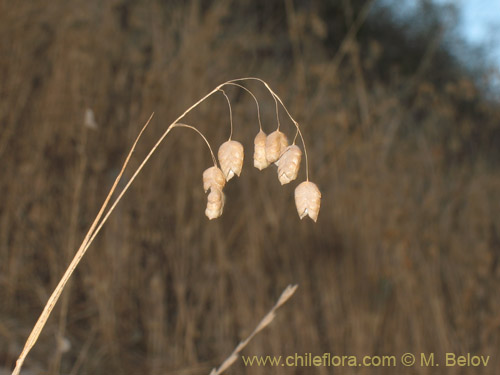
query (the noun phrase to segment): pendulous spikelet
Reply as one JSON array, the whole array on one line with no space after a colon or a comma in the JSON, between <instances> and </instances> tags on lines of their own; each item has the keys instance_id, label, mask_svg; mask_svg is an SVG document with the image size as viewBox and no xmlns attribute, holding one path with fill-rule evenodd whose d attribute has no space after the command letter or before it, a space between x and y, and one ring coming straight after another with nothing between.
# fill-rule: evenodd
<instances>
[{"instance_id":1,"label":"pendulous spikelet","mask_svg":"<svg viewBox=\"0 0 500 375\"><path fill-rule=\"evenodd\" d=\"M305 216L309 216L316 223L319 214L321 199L321 193L318 188L317 185L309 181L305 181L298 185L295 191L295 201L297 209L300 219L304 218Z\"/></svg>"},{"instance_id":2,"label":"pendulous spikelet","mask_svg":"<svg viewBox=\"0 0 500 375\"><path fill-rule=\"evenodd\" d=\"M264 169L269 166L270 163L267 161L266 154L266 140L267 136L261 129L254 139L254 166L260 170Z\"/></svg>"},{"instance_id":3,"label":"pendulous spikelet","mask_svg":"<svg viewBox=\"0 0 500 375\"><path fill-rule=\"evenodd\" d=\"M222 171L216 166L212 166L203 172L203 186L206 193L210 188L222 190L226 182L225 177Z\"/></svg>"},{"instance_id":4,"label":"pendulous spikelet","mask_svg":"<svg viewBox=\"0 0 500 375\"><path fill-rule=\"evenodd\" d=\"M267 136L265 145L266 157L268 163L272 163L277 161L288 145L288 141L286 135L278 130L276 130Z\"/></svg>"},{"instance_id":5,"label":"pendulous spikelet","mask_svg":"<svg viewBox=\"0 0 500 375\"><path fill-rule=\"evenodd\" d=\"M224 193L220 190L216 188L211 188L207 198L207 206L205 212L206 216L211 220L220 217L222 214L225 202L225 197Z\"/></svg>"},{"instance_id":6,"label":"pendulous spikelet","mask_svg":"<svg viewBox=\"0 0 500 375\"><path fill-rule=\"evenodd\" d=\"M218 151L218 157L222 172L223 172L226 179L228 181L235 175L240 176L243 164L244 154L244 149L242 144L234 140L230 140L223 143L220 147Z\"/></svg>"},{"instance_id":7,"label":"pendulous spikelet","mask_svg":"<svg viewBox=\"0 0 500 375\"><path fill-rule=\"evenodd\" d=\"M286 184L296 179L300 166L301 159L302 153L301 149L297 145L292 145L287 147L281 156L276 163L278 167L278 176L279 180L282 185Z\"/></svg>"}]
</instances>

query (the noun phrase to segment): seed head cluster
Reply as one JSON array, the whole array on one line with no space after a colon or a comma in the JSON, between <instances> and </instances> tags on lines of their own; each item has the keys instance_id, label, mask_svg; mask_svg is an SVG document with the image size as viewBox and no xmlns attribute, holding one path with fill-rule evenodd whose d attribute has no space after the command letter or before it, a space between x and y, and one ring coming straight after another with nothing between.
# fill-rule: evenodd
<instances>
[{"instance_id":1,"label":"seed head cluster","mask_svg":"<svg viewBox=\"0 0 500 375\"><path fill-rule=\"evenodd\" d=\"M278 179L282 185L287 184L296 179L298 174L302 157L302 150L295 144L289 145L286 135L278 130L267 135L260 129L254 140L254 167L261 170L274 163L277 167ZM203 184L205 192L210 191L207 197L207 205L205 213L210 220L220 217L223 211L225 200L223 189L225 183L235 176L240 176L242 169L244 157L244 149L242 143L232 140L228 140L221 145L218 151L218 158L220 169L216 166L211 167L203 172ZM316 222L320 208L321 194L316 184L307 180L298 185L295 191L295 202L300 219L308 216Z\"/></svg>"},{"instance_id":2,"label":"seed head cluster","mask_svg":"<svg viewBox=\"0 0 500 375\"><path fill-rule=\"evenodd\" d=\"M31 332L17 361L12 374L19 375L23 363L27 355L37 341L55 305L77 266L107 219L127 190L163 140L173 128L188 128L198 133L206 143L210 151L214 165L203 172L203 186L207 196L206 216L211 220L220 217L223 212L225 201L223 188L230 179L241 174L244 157L244 149L241 143L232 140L233 122L230 99L222 88L226 86L237 86L248 92L255 99L260 130L254 140L254 166L261 170L274 163L277 167L278 179L282 185L289 183L297 178L303 152L294 142L300 134L306 161L306 181L299 184L295 190L295 200L298 213L301 219L308 216L316 222L320 208L321 194L317 186L309 180L309 174L307 162L307 150L298 124L292 117L280 98L274 92L264 80L254 77L247 77L224 82L217 86L194 104L169 125L141 163L115 200L111 200L126 167L142 134L152 120L152 115L139 133L106 199L69 266L50 297ZM228 140L221 145L218 151L218 164L209 142L200 130L191 125L180 122L185 116L212 95L219 91L223 93L229 106L231 132ZM277 130L268 135L263 132L258 100L251 91L238 82L255 81L262 83L272 95L276 103ZM247 344L249 340L272 320L276 309L284 303L293 293L296 287L287 288L275 305L246 340L239 344L231 356L217 369L211 372L219 374L233 363L237 353ZM293 144L289 145L286 135L279 131L279 103L284 108L290 119L296 125L297 131ZM86 112L85 124L91 127L95 127L92 110Z\"/></svg>"}]
</instances>

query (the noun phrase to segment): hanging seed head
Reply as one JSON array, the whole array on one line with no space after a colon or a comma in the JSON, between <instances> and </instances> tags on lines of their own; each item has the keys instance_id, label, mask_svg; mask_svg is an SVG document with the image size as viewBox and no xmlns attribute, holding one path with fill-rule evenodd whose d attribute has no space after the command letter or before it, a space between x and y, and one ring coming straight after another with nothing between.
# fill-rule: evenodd
<instances>
[{"instance_id":1,"label":"hanging seed head","mask_svg":"<svg viewBox=\"0 0 500 375\"><path fill-rule=\"evenodd\" d=\"M266 152L266 158L269 164L277 161L288 145L288 141L286 135L278 130L276 130L267 136L265 148Z\"/></svg>"},{"instance_id":2,"label":"hanging seed head","mask_svg":"<svg viewBox=\"0 0 500 375\"><path fill-rule=\"evenodd\" d=\"M267 161L266 154L266 135L261 129L254 139L254 166L260 170L264 169L271 164Z\"/></svg>"},{"instance_id":3,"label":"hanging seed head","mask_svg":"<svg viewBox=\"0 0 500 375\"><path fill-rule=\"evenodd\" d=\"M206 216L211 220L220 217L222 214L225 202L225 197L224 193L220 190L216 188L212 187L207 197L207 206L205 212Z\"/></svg>"},{"instance_id":4,"label":"hanging seed head","mask_svg":"<svg viewBox=\"0 0 500 375\"><path fill-rule=\"evenodd\" d=\"M244 149L242 144L236 141L230 140L221 145L218 151L218 157L221 168L227 181L228 181L235 175L240 176L243 164L244 154Z\"/></svg>"},{"instance_id":5,"label":"hanging seed head","mask_svg":"<svg viewBox=\"0 0 500 375\"><path fill-rule=\"evenodd\" d=\"M216 166L212 166L203 172L203 186L206 193L210 189L215 189L222 190L226 182L223 172Z\"/></svg>"},{"instance_id":6,"label":"hanging seed head","mask_svg":"<svg viewBox=\"0 0 500 375\"><path fill-rule=\"evenodd\" d=\"M300 148L296 145L292 145L287 147L281 156L276 163L278 167L278 176L279 180L282 185L286 184L296 179L300 166L301 159L302 153Z\"/></svg>"},{"instance_id":7,"label":"hanging seed head","mask_svg":"<svg viewBox=\"0 0 500 375\"><path fill-rule=\"evenodd\" d=\"M321 198L321 193L318 188L315 184L309 181L305 181L298 185L295 191L295 201L297 209L300 219L304 218L305 216L309 216L316 223L319 214Z\"/></svg>"}]
</instances>

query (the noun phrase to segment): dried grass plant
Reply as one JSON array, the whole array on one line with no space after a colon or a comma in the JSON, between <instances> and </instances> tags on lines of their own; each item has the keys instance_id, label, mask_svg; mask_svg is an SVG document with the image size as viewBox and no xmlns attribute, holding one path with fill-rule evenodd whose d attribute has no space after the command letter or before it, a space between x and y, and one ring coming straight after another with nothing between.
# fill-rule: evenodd
<instances>
[{"instance_id":1,"label":"dried grass plant","mask_svg":"<svg viewBox=\"0 0 500 375\"><path fill-rule=\"evenodd\" d=\"M223 82L188 108L172 123L167 128L142 161L111 204L111 199L117 188L127 166L141 137L153 118L153 113L138 134L106 198L77 251L75 255L46 304L40 316L32 330L18 359L11 375L19 375L26 357L37 341L50 315L77 266L114 210L138 175L166 137L175 128L185 128L193 130L202 137L209 149L214 166L207 169L203 175L203 188L209 191L206 214L209 219L217 218L222 214L225 200L222 190L225 184L222 177L228 182L234 175L240 176L243 164L244 152L242 144L232 139L233 133L233 118L230 100L222 87L232 85L242 88L252 96L256 103L259 123L259 136L262 132L259 104L254 94L238 82L258 81L263 84L273 97L276 105L277 129L267 137L265 144L266 159L269 163L276 162L281 183L288 183L296 178L300 162L301 151L295 144L297 137L301 139L305 157L306 181L299 185L299 192L295 194L296 206L301 219L308 214L316 222L319 211L321 194L315 184L309 181L309 175L306 145L298 122L292 116L281 99L264 80L252 76ZM204 134L195 127L180 122L185 116L208 98L219 91L225 96L229 107L230 123L230 138L220 146L218 154L220 169L218 166L211 146ZM236 356L256 334L268 325L274 318L276 309L286 302L295 291L296 287L289 286L283 293L278 301L248 338L239 344L234 351L219 368L212 371L212 375L220 374L236 360ZM292 146L288 146L287 136L280 131L278 102L296 127L296 133ZM260 166L259 161L262 156L262 150L256 149L253 155L257 155L254 161ZM86 120L90 116L86 112ZM308 185L308 189L301 188Z\"/></svg>"},{"instance_id":2,"label":"dried grass plant","mask_svg":"<svg viewBox=\"0 0 500 375\"><path fill-rule=\"evenodd\" d=\"M244 184L231 181L223 188L228 200L222 218L209 222L203 214L206 197L199 185L201 174L210 164L200 136L175 131L156 153L106 223L67 285L22 369L21 374L206 374L227 355L254 319L264 315L278 292L293 280L302 291L292 298L301 307L280 311L287 328L262 331L245 350L250 354L320 353L326 350L341 354L418 353L473 352L491 356L491 365L476 373L490 375L499 365L500 264L498 254L500 243L500 172L498 161L499 107L486 102L471 78L460 73L452 80L435 81L433 70L444 65L409 48L418 71L397 60L399 48L365 26L374 1L367 1L360 13L352 1L335 2L354 10L338 13L337 23L325 23L324 2L287 2L286 15L273 5L277 18L255 6L255 1L169 2L75 0L63 7L47 1L28 2L9 0L0 13L0 197L0 373L10 373L29 332L99 210L143 121L155 110L155 119L174 119L203 93L228 79L249 74L266 79L304 125L311 170L323 194L321 216L316 224L297 221L291 199L296 182L281 187L272 165L261 173L251 168L251 140L258 130L251 96L231 85L224 87L231 100L235 123L234 139L245 145ZM228 139L225 102L220 92L182 121L198 127L216 146ZM123 176L127 178L166 127L162 126L148 126ZM273 133L275 109L263 86L246 85L259 97L264 133ZM238 360L230 370L248 375L289 373L288 369L246 367ZM281 129L293 142L293 132L284 116ZM320 39L333 25L336 42ZM399 368L386 369L384 374L398 374ZM59 342L71 344L66 352Z\"/></svg>"}]
</instances>

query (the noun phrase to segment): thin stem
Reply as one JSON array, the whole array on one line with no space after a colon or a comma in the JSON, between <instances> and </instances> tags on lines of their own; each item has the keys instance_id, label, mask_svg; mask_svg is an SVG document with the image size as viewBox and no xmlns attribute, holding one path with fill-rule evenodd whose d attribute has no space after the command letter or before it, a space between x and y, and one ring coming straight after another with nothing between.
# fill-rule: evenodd
<instances>
[{"instance_id":1,"label":"thin stem","mask_svg":"<svg viewBox=\"0 0 500 375\"><path fill-rule=\"evenodd\" d=\"M141 130L126 158L121 170L115 180L105 200L91 226L79 248L73 259L50 297L29 336L21 353L16 362L12 375L19 375L22 366L27 355L36 342L64 288L86 251L91 242L91 237L110 200L113 193L117 186L141 136L149 124L154 114L153 113Z\"/></svg>"},{"instance_id":2,"label":"thin stem","mask_svg":"<svg viewBox=\"0 0 500 375\"><path fill-rule=\"evenodd\" d=\"M231 85L239 87L243 89L249 93L253 98L256 104L257 110L258 119L259 125L259 129L262 130L262 125L261 121L260 108L258 101L254 94L249 89L242 85L235 83L230 82L226 84L229 85Z\"/></svg>"},{"instance_id":3,"label":"thin stem","mask_svg":"<svg viewBox=\"0 0 500 375\"><path fill-rule=\"evenodd\" d=\"M152 119L153 113L140 132L133 145L128 155L105 200L79 248L67 269L50 297L29 336L21 353L16 362L12 375L19 375L22 366L26 357L36 342L63 290L71 276L97 234L107 220L109 216L151 156L172 128L174 124L181 120L188 113L209 97L219 90L223 85L219 85L191 106L170 125L154 146L140 165L106 214L98 226L98 224L120 180L134 150L140 138Z\"/></svg>"},{"instance_id":4,"label":"thin stem","mask_svg":"<svg viewBox=\"0 0 500 375\"><path fill-rule=\"evenodd\" d=\"M306 181L309 181L309 175L308 160L308 156L306 147L304 139L298 123L295 120L294 123L297 129L297 131L300 136L304 149L305 160L306 166ZM295 139L294 142L295 144Z\"/></svg>"},{"instance_id":5,"label":"thin stem","mask_svg":"<svg viewBox=\"0 0 500 375\"><path fill-rule=\"evenodd\" d=\"M100 231L104 224L108 219L110 215L117 205L123 196L144 166L171 130L175 127L180 125L178 122L188 113L202 102L219 90L220 85L213 90L189 108L181 115L171 124L169 126L141 163L128 182L124 187L116 199L113 203L101 222L94 232L90 240L85 247L83 251L86 251L97 235Z\"/></svg>"},{"instance_id":6,"label":"thin stem","mask_svg":"<svg viewBox=\"0 0 500 375\"><path fill-rule=\"evenodd\" d=\"M261 82L268 90L272 95L275 100L275 102L278 101L286 112L289 117L296 127L301 139L304 149L305 160L306 166L306 180L309 181L309 177L308 158L307 151L304 139L298 122L293 118L281 99L270 87L265 81L259 78L253 77L247 77L243 78L227 81L226 84L235 82L253 80ZM279 123L278 128L279 130Z\"/></svg>"},{"instance_id":7,"label":"thin stem","mask_svg":"<svg viewBox=\"0 0 500 375\"><path fill-rule=\"evenodd\" d=\"M279 113L278 103L274 94L273 93L273 98L275 102L276 115L277 121L277 129L279 132L280 128L280 124Z\"/></svg>"},{"instance_id":8,"label":"thin stem","mask_svg":"<svg viewBox=\"0 0 500 375\"><path fill-rule=\"evenodd\" d=\"M183 127L191 129L197 132L203 139L207 145L210 151L212 159L213 159L214 166L217 167L217 162L213 152L212 148L209 143L205 136L199 130L193 126L187 124L181 123L177 123L173 125L172 128L177 127Z\"/></svg>"},{"instance_id":9,"label":"thin stem","mask_svg":"<svg viewBox=\"0 0 500 375\"><path fill-rule=\"evenodd\" d=\"M141 136L149 124L153 116L153 113L140 132L127 156L120 172L116 178L105 200L84 239L72 260L55 289L51 295L30 334L21 353L16 362L12 375L19 375L22 366L27 355L35 344L53 309L72 274L83 257L91 244L114 209L144 166L174 126L192 110L220 89L223 85L219 85L187 109L169 126L156 143L136 170L131 178L122 190L100 223L99 222L117 186Z\"/></svg>"},{"instance_id":10,"label":"thin stem","mask_svg":"<svg viewBox=\"0 0 500 375\"><path fill-rule=\"evenodd\" d=\"M231 104L229 98L224 90L220 89L218 90L221 91L225 97L227 101L229 107L230 121L230 133L229 140L233 139L232 138L233 132L233 121Z\"/></svg>"},{"instance_id":11,"label":"thin stem","mask_svg":"<svg viewBox=\"0 0 500 375\"><path fill-rule=\"evenodd\" d=\"M279 131L280 127L280 123L277 97L279 100L279 98L262 79L251 77L247 77L245 78L236 79L228 81L221 85L221 86L230 85L235 85L243 88L250 92L251 91L245 88L245 87L241 85L235 84L235 82L241 81L252 80L256 80L261 82L265 84L266 88L268 89L272 96L275 103L276 110L277 128Z\"/></svg>"},{"instance_id":12,"label":"thin stem","mask_svg":"<svg viewBox=\"0 0 500 375\"><path fill-rule=\"evenodd\" d=\"M298 130L296 130L296 133L294 137L293 142L292 144L295 145L296 141L297 138L299 134Z\"/></svg>"},{"instance_id":13,"label":"thin stem","mask_svg":"<svg viewBox=\"0 0 500 375\"><path fill-rule=\"evenodd\" d=\"M218 368L213 368L209 375L220 375L232 365L238 358L239 353L243 350L256 335L270 324L274 319L276 315L276 311L294 294L298 286L299 285L288 285L282 293L278 300L275 304L263 318L258 324L249 336L244 340L239 343L233 351L224 361Z\"/></svg>"}]
</instances>

